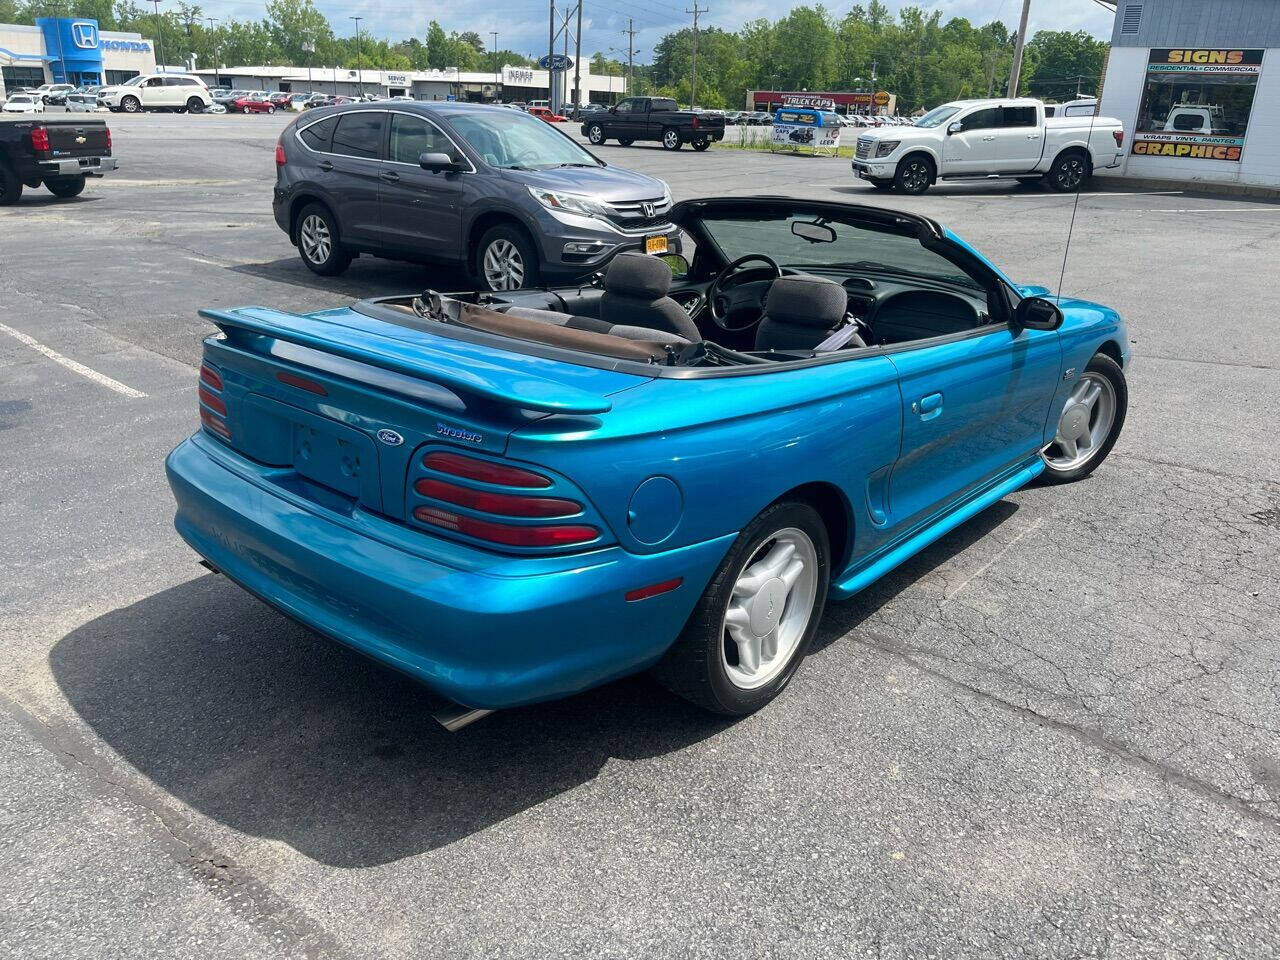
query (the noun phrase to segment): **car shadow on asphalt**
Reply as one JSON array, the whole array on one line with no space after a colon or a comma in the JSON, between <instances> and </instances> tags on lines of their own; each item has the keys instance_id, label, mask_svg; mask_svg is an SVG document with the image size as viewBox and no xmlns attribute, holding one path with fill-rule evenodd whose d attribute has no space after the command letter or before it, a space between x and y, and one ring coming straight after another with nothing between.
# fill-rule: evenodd
<instances>
[{"instance_id":1,"label":"car shadow on asphalt","mask_svg":"<svg viewBox=\"0 0 1280 960\"><path fill-rule=\"evenodd\" d=\"M474 289L474 283L465 272L455 267L417 264L365 256L356 258L346 272L336 276L319 276L308 269L297 255L264 262L232 265L227 270L261 279L290 284L355 299L418 293L429 288L447 292Z\"/></svg>"},{"instance_id":2,"label":"car shadow on asphalt","mask_svg":"<svg viewBox=\"0 0 1280 960\"><path fill-rule=\"evenodd\" d=\"M734 720L709 714L668 693L643 674L559 701L495 713L456 733L448 733L432 718L432 698L419 684L285 618L220 576L210 574L175 586L88 622L59 641L50 653L51 670L69 703L103 742L150 781L199 812L242 833L279 840L318 862L342 868L370 867L413 856L465 838L594 779L611 758L634 762L671 753L724 731ZM819 650L843 636L928 571L985 535L1017 511L1015 505L1002 501L847 603L831 606L814 646Z\"/></svg>"}]
</instances>

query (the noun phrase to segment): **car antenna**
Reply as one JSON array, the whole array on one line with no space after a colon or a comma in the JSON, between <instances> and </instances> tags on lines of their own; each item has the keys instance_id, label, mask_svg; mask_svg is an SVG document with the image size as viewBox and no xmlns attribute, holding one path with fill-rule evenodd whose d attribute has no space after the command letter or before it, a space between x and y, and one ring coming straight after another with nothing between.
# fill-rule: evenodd
<instances>
[{"instance_id":1,"label":"car antenna","mask_svg":"<svg viewBox=\"0 0 1280 960\"><path fill-rule=\"evenodd\" d=\"M1083 174L1077 184L1065 246L1056 298L1060 305L1066 265L1081 191L1085 178ZM1092 135L1094 127L1094 122L1101 105L1100 97L1091 115L1086 140L1086 153L1091 155L1092 147Z\"/></svg>"}]
</instances>

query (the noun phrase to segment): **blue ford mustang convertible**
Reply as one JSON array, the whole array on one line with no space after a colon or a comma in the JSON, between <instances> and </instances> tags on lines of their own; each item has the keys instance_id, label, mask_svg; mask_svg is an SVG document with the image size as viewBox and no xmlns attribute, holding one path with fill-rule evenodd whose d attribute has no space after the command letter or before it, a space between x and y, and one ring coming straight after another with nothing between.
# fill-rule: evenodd
<instances>
[{"instance_id":1,"label":"blue ford mustang convertible","mask_svg":"<svg viewBox=\"0 0 1280 960\"><path fill-rule=\"evenodd\" d=\"M260 307L204 312L221 330L206 340L199 384L200 430L167 458L179 534L215 569L308 626L418 678L465 715L562 696L650 667L667 686L710 710L743 715L774 698L799 668L829 598L849 597L986 506L1032 480L1059 482L1085 477L1106 458L1126 418L1128 346L1121 317L1108 308L1015 284L976 251L930 219L875 207L766 197L689 200L672 209L692 257L622 254L584 286L491 293L389 297L303 316Z\"/></svg>"}]
</instances>

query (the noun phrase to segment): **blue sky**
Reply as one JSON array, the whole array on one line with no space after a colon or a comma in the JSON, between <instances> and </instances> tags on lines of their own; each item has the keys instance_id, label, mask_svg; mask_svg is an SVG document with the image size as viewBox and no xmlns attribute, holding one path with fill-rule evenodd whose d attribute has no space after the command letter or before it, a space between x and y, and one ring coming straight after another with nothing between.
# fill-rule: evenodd
<instances>
[{"instance_id":1,"label":"blue sky","mask_svg":"<svg viewBox=\"0 0 1280 960\"><path fill-rule=\"evenodd\" d=\"M363 15L362 30L393 41L409 35L424 36L427 23L434 17L448 30L475 30L490 44L489 31L497 30L499 47L527 53L546 50L549 6L545 0L469 0L461 4L440 7L411 0L315 0L339 34L353 31L350 15ZM618 48L625 60L627 17L635 18L637 62L648 62L654 45L666 33L688 24L691 18L683 11L692 4L679 0L584 0L583 53ZM1086 30L1102 38L1110 37L1113 15L1092 0L1033 0L1030 29ZM699 22L733 31L749 20L766 16L774 20L794 5L769 0L699 0L699 6L710 6L710 13L702 16ZM998 18L1015 29L1021 6L1020 0L916 0L916 5L942 11L944 21L958 15L979 24ZM263 17L263 5L245 0L205 0L206 15L252 19ZM854 0L827 4L838 17L848 10ZM884 0L895 11L910 0ZM559 10L566 0L557 0Z\"/></svg>"}]
</instances>

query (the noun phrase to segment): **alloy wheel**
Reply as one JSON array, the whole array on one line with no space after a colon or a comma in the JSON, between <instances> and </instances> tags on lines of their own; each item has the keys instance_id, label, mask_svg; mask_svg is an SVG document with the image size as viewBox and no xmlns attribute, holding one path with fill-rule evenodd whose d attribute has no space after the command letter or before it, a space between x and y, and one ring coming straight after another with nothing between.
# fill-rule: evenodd
<instances>
[{"instance_id":1,"label":"alloy wheel","mask_svg":"<svg viewBox=\"0 0 1280 960\"><path fill-rule=\"evenodd\" d=\"M721 654L723 665L731 684L743 690L756 689L770 682L785 670L809 626L815 604L818 579L818 555L814 543L802 529L789 527L776 532L750 556L735 581L723 620Z\"/></svg>"},{"instance_id":2,"label":"alloy wheel","mask_svg":"<svg viewBox=\"0 0 1280 960\"><path fill-rule=\"evenodd\" d=\"M1068 397L1061 414L1054 439L1041 454L1047 465L1058 471L1071 471L1085 465L1097 455L1107 440L1116 416L1116 397L1114 388L1107 378L1099 374L1086 371Z\"/></svg>"},{"instance_id":3,"label":"alloy wheel","mask_svg":"<svg viewBox=\"0 0 1280 960\"><path fill-rule=\"evenodd\" d=\"M328 226L323 218L315 214L311 214L304 218L299 231L299 242L303 253L309 261L317 265L325 263L329 259L333 244L332 237Z\"/></svg>"},{"instance_id":4,"label":"alloy wheel","mask_svg":"<svg viewBox=\"0 0 1280 960\"><path fill-rule=\"evenodd\" d=\"M909 191L913 192L921 190L927 186L928 178L928 171L923 161L911 161L907 167L903 179L903 185Z\"/></svg>"},{"instance_id":5,"label":"alloy wheel","mask_svg":"<svg viewBox=\"0 0 1280 960\"><path fill-rule=\"evenodd\" d=\"M1085 164L1079 157L1070 157L1062 162L1059 166L1057 177L1059 185L1065 190L1075 189L1083 180L1085 173Z\"/></svg>"},{"instance_id":6,"label":"alloy wheel","mask_svg":"<svg viewBox=\"0 0 1280 960\"><path fill-rule=\"evenodd\" d=\"M669 130L664 134L663 139L664 146L668 149L676 149L679 144L679 138L677 132L673 130Z\"/></svg>"},{"instance_id":7,"label":"alloy wheel","mask_svg":"<svg viewBox=\"0 0 1280 960\"><path fill-rule=\"evenodd\" d=\"M509 239L495 239L486 249L483 258L483 271L485 280L491 290L518 290L523 284L525 273L525 265L519 250Z\"/></svg>"},{"instance_id":8,"label":"alloy wheel","mask_svg":"<svg viewBox=\"0 0 1280 960\"><path fill-rule=\"evenodd\" d=\"M596 144L601 143L603 139L601 126L593 125L589 130L588 136L591 143Z\"/></svg>"}]
</instances>

